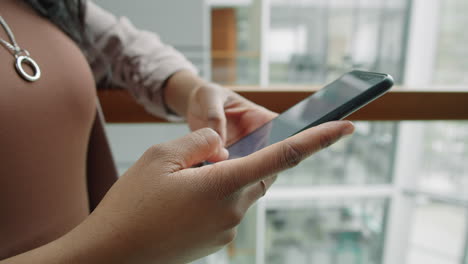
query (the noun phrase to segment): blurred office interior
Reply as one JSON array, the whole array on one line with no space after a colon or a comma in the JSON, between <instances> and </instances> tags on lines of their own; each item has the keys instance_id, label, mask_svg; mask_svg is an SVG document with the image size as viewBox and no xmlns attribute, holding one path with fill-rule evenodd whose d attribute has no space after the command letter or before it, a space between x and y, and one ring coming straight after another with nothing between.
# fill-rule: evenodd
<instances>
[{"instance_id":1,"label":"blurred office interior","mask_svg":"<svg viewBox=\"0 0 468 264\"><path fill-rule=\"evenodd\" d=\"M236 240L224 250L197 262L201 264L307 264L311 263L330 264L468 264L468 120L398 121L358 121L355 135L312 157L299 166L280 175L275 186L249 212L239 228ZM138 1L94 0L118 15L128 16L139 27L159 33L162 39L181 51L197 66L204 77L227 86L246 86L258 89L275 89L287 87L319 87L353 68L391 73L401 89L436 91L453 91L468 90L468 0L204 0ZM108 124L108 131L119 169L122 173L151 145L189 133L184 124ZM394 111L399 114L399 104L394 104ZM468 105L459 105L463 109L468 109ZM434 108L429 114L438 112Z\"/></svg>"}]
</instances>

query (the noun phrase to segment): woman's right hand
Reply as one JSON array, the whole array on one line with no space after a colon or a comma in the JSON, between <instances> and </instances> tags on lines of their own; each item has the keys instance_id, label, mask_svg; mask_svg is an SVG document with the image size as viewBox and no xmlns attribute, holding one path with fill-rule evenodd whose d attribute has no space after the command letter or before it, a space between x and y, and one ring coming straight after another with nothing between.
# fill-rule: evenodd
<instances>
[{"instance_id":1,"label":"woman's right hand","mask_svg":"<svg viewBox=\"0 0 468 264\"><path fill-rule=\"evenodd\" d=\"M246 157L227 161L227 154L217 133L210 129L199 130L180 139L151 147L118 181L87 220L62 239L60 246L62 250L70 249L72 253L62 255L67 257L68 263L186 263L210 254L220 249L234 239L237 227L249 207L263 195L263 188L259 181L265 180L268 187L273 181L274 175L281 171L294 166L310 155L330 145L345 135L352 134L354 127L350 122L342 121L328 123L305 131ZM208 159L222 161L217 163L197 168L192 167Z\"/></svg>"}]
</instances>

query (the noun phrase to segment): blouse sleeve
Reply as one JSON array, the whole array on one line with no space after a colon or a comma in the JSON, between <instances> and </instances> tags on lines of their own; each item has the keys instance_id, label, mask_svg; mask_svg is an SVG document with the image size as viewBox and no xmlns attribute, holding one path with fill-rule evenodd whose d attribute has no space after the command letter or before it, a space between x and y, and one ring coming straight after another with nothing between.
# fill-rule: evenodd
<instances>
[{"instance_id":1,"label":"blouse sleeve","mask_svg":"<svg viewBox=\"0 0 468 264\"><path fill-rule=\"evenodd\" d=\"M197 74L196 68L180 53L170 46L164 44L156 34L135 28L126 17L118 18L98 6L91 1L87 1L86 27L93 40L93 50L87 53L92 54L98 54L98 56L89 56L95 77L97 82L101 82L106 76L110 77L109 81L112 86L127 89L139 103L143 105L147 111L155 115L173 121L181 119L170 111L164 101L163 87L167 79L176 72L183 70L189 70Z\"/></svg>"}]
</instances>

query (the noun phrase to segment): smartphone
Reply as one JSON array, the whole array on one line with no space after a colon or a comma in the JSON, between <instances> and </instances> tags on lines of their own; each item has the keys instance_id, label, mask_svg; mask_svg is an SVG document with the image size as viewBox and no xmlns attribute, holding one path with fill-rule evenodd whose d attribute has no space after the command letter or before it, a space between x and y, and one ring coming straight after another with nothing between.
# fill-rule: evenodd
<instances>
[{"instance_id":1,"label":"smartphone","mask_svg":"<svg viewBox=\"0 0 468 264\"><path fill-rule=\"evenodd\" d=\"M379 97L391 89L394 83L392 77L387 74L361 71L356 70L345 74L307 98L292 107L272 120L241 139L227 148L230 154L229 159L244 157L265 147L281 141L302 131L326 122L340 120L348 116Z\"/></svg>"}]
</instances>

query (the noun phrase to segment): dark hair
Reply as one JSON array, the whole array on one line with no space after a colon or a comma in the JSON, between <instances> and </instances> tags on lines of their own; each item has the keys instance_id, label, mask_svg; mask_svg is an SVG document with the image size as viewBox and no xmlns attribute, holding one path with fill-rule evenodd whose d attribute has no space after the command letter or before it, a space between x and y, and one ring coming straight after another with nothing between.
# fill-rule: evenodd
<instances>
[{"instance_id":1,"label":"dark hair","mask_svg":"<svg viewBox=\"0 0 468 264\"><path fill-rule=\"evenodd\" d=\"M79 45L83 49L87 48L90 43L89 37L86 33L85 26L85 10L86 12L85 0L23 0L39 13L41 15L47 18L55 24Z\"/></svg>"}]
</instances>

